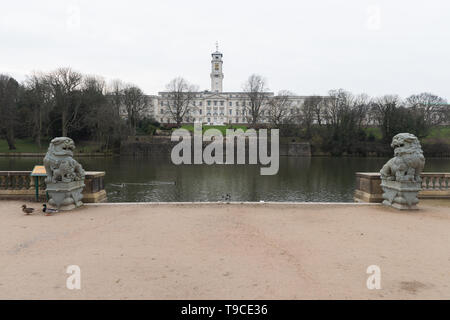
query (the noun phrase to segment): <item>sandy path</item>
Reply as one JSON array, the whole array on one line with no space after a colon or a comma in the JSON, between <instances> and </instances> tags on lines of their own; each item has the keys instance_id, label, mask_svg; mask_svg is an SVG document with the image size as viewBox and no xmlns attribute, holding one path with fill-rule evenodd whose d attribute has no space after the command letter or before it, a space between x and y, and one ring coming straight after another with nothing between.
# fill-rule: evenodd
<instances>
[{"instance_id":1,"label":"sandy path","mask_svg":"<svg viewBox=\"0 0 450 320\"><path fill-rule=\"evenodd\" d=\"M159 205L87 206L74 212L63 213L48 217L42 215L24 216L20 210L20 202L0 201L0 298L62 299L93 298L116 299L254 299L354 298L358 299L397 298L403 299L436 298L450 299L450 202L422 202L420 211L412 213L401 212L378 206L324 205ZM370 265L379 265L382 273L381 290L368 290L366 286L366 268ZM78 265L81 269L81 290L67 290L65 269L69 265Z\"/></svg>"}]
</instances>

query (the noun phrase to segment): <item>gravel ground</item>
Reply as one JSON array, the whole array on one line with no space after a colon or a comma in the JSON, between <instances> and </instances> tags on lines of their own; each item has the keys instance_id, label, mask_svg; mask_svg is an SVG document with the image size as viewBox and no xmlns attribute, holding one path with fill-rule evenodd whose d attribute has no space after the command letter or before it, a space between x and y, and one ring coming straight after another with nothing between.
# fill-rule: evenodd
<instances>
[{"instance_id":1,"label":"gravel ground","mask_svg":"<svg viewBox=\"0 0 450 320\"><path fill-rule=\"evenodd\" d=\"M53 216L45 216L40 212L27 216L23 214L18 201L0 201L0 299L269 299L450 299L450 201L422 201L418 212L402 212L376 205L300 204L295 205L277 204L140 204L86 206L71 212L58 213ZM68 265L79 265L81 272L81 290L66 289L67 270ZM365 272L370 265L378 265L381 271L381 289L369 290L365 284L369 275Z\"/></svg>"}]
</instances>

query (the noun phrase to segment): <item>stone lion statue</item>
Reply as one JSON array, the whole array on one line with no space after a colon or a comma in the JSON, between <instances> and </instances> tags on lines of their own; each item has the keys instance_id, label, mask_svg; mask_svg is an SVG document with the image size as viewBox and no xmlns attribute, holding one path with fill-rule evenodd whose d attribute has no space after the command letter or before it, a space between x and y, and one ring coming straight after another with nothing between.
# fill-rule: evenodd
<instances>
[{"instance_id":1,"label":"stone lion statue","mask_svg":"<svg viewBox=\"0 0 450 320\"><path fill-rule=\"evenodd\" d=\"M66 137L58 137L51 140L47 153L44 159L44 165L46 169L47 177L45 181L47 183L68 182L85 180L85 172L82 167L73 157L73 151L75 147L74 141L70 138Z\"/></svg>"},{"instance_id":2,"label":"stone lion statue","mask_svg":"<svg viewBox=\"0 0 450 320\"><path fill-rule=\"evenodd\" d=\"M380 172L382 180L403 182L407 181L416 182L421 182L421 178L420 176L425 164L425 160L419 140L415 135L408 133L400 133L393 137L391 147L394 148L394 158L390 159L382 168Z\"/></svg>"}]
</instances>

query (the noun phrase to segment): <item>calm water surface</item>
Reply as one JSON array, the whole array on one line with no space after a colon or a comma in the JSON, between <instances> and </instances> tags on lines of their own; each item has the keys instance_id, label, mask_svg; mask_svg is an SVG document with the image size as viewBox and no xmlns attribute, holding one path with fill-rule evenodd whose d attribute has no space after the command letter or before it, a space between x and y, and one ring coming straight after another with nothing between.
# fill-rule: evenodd
<instances>
[{"instance_id":1,"label":"calm water surface","mask_svg":"<svg viewBox=\"0 0 450 320\"><path fill-rule=\"evenodd\" d=\"M173 165L168 158L143 158L113 157L109 158L77 158L85 169L91 171L106 171L105 184L109 202L178 201L222 201L222 196L229 193L232 201L315 201L338 202L353 202L353 196L355 180L355 171L378 172L387 159L378 158L281 157L279 173L274 176L261 176L259 173L260 165ZM0 158L0 170L32 170L34 165L43 163L41 158ZM425 171L450 172L450 159L430 159L426 160Z\"/></svg>"}]
</instances>

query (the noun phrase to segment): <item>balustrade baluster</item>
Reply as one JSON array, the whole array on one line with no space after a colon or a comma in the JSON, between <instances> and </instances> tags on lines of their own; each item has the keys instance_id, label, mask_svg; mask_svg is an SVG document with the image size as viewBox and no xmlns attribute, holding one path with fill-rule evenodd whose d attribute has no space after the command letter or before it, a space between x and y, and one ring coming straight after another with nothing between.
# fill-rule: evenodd
<instances>
[{"instance_id":1,"label":"balustrade baluster","mask_svg":"<svg viewBox=\"0 0 450 320\"><path fill-rule=\"evenodd\" d=\"M8 185L7 189L11 189L9 190L15 189L13 188L14 182L13 176L8 176Z\"/></svg>"},{"instance_id":2,"label":"balustrade baluster","mask_svg":"<svg viewBox=\"0 0 450 320\"><path fill-rule=\"evenodd\" d=\"M25 181L25 177L23 175L19 175L21 176L18 176L18 180L17 189L20 190L24 189Z\"/></svg>"}]
</instances>

